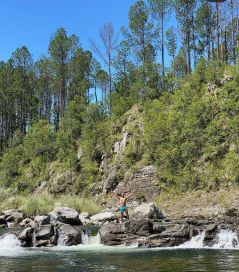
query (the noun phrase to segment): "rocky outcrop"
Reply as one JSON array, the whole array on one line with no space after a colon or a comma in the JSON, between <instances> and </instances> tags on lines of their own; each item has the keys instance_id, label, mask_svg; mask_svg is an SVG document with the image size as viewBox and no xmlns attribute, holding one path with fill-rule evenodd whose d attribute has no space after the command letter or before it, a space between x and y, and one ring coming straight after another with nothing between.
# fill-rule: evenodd
<instances>
[{"instance_id":1,"label":"rocky outcrop","mask_svg":"<svg viewBox=\"0 0 239 272\"><path fill-rule=\"evenodd\" d=\"M33 245L33 237L34 229L30 227L25 228L23 231L22 231L18 237L18 239L22 242L22 246L25 247L32 247Z\"/></svg>"},{"instance_id":2,"label":"rocky outcrop","mask_svg":"<svg viewBox=\"0 0 239 272\"><path fill-rule=\"evenodd\" d=\"M13 209L9 210L3 211L3 217L7 222L11 222L20 223L23 219L24 217L22 211L18 209Z\"/></svg>"},{"instance_id":3,"label":"rocky outcrop","mask_svg":"<svg viewBox=\"0 0 239 272\"><path fill-rule=\"evenodd\" d=\"M150 219L159 220L164 218L163 214L157 206L153 203L143 203L135 208L131 216L131 217L138 218L145 218Z\"/></svg>"},{"instance_id":4,"label":"rocky outcrop","mask_svg":"<svg viewBox=\"0 0 239 272\"><path fill-rule=\"evenodd\" d=\"M50 214L51 219L54 220L67 224L77 225L81 225L82 223L79 218L79 216L78 212L73 209L66 207L57 207L59 208L55 208Z\"/></svg>"},{"instance_id":5,"label":"rocky outcrop","mask_svg":"<svg viewBox=\"0 0 239 272\"><path fill-rule=\"evenodd\" d=\"M17 235L22 244L23 247L29 247L33 246L38 247L49 247L54 246L58 244L65 245L76 245L81 243L81 227L82 223L79 217L78 212L72 209L65 207L60 207L54 209L50 214L50 216L37 216L34 218L27 218L23 219L19 226L21 226L25 228ZM82 216L89 217L89 215L83 213Z\"/></svg>"},{"instance_id":6,"label":"rocky outcrop","mask_svg":"<svg viewBox=\"0 0 239 272\"><path fill-rule=\"evenodd\" d=\"M113 150L113 152L117 154L122 153L125 149L126 146L128 142L129 133L127 132L123 132L123 139L120 141L115 142Z\"/></svg>"},{"instance_id":7,"label":"rocky outcrop","mask_svg":"<svg viewBox=\"0 0 239 272\"><path fill-rule=\"evenodd\" d=\"M99 213L94 215L90 217L91 222L93 222L95 224L100 224L108 221L112 221L117 219L117 215L116 217L115 213L111 212L101 212L103 213Z\"/></svg>"},{"instance_id":8,"label":"rocky outcrop","mask_svg":"<svg viewBox=\"0 0 239 272\"><path fill-rule=\"evenodd\" d=\"M218 238L217 235L219 232L219 228L217 224L209 224L206 228L204 240L203 242L204 246L210 246L208 247L212 246L218 242Z\"/></svg>"},{"instance_id":9,"label":"rocky outcrop","mask_svg":"<svg viewBox=\"0 0 239 272\"><path fill-rule=\"evenodd\" d=\"M127 189L128 192L134 192L134 194L132 198L138 202L138 203L147 202L151 201L154 197L159 195L160 191L160 190L158 186L158 180L157 176L156 169L154 166L150 165L148 166L140 167L140 168L128 177L127 178L125 177L124 181L120 182L117 187L116 190L118 192L123 192Z\"/></svg>"},{"instance_id":10,"label":"rocky outcrop","mask_svg":"<svg viewBox=\"0 0 239 272\"><path fill-rule=\"evenodd\" d=\"M60 240L59 244L68 246L77 245L81 243L81 228L78 226L72 226L68 224L60 224L59 229L58 227L59 235L59 240Z\"/></svg>"}]
</instances>

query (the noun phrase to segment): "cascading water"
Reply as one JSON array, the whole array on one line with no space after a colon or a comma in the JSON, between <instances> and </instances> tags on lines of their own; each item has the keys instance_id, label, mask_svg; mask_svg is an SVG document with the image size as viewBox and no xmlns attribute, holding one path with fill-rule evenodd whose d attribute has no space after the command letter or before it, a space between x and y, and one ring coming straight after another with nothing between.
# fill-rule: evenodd
<instances>
[{"instance_id":1,"label":"cascading water","mask_svg":"<svg viewBox=\"0 0 239 272\"><path fill-rule=\"evenodd\" d=\"M0 250L4 250L8 249L19 248L21 247L21 244L16 235L12 234L7 234L1 237L0 238Z\"/></svg>"},{"instance_id":2,"label":"cascading water","mask_svg":"<svg viewBox=\"0 0 239 272\"><path fill-rule=\"evenodd\" d=\"M98 232L97 231L96 235L92 235L92 234L91 230L87 229L84 231L82 231L82 237L81 235L82 244L85 245L100 245L100 236Z\"/></svg>"},{"instance_id":3,"label":"cascading water","mask_svg":"<svg viewBox=\"0 0 239 272\"><path fill-rule=\"evenodd\" d=\"M204 231L199 234L191 238L192 239L177 247L180 248L203 248L203 242L205 235L205 231Z\"/></svg>"},{"instance_id":4,"label":"cascading water","mask_svg":"<svg viewBox=\"0 0 239 272\"><path fill-rule=\"evenodd\" d=\"M218 243L213 246L213 248L222 248L226 249L239 248L238 242L238 238L236 233L231 230L225 230L223 229L219 232L218 237Z\"/></svg>"},{"instance_id":5,"label":"cascading water","mask_svg":"<svg viewBox=\"0 0 239 272\"><path fill-rule=\"evenodd\" d=\"M218 242L211 247L206 247L203 245L203 241L205 236L205 231L202 232L198 235L191 238L192 239L177 247L178 248L206 248L221 249L219 248L226 249L239 249L239 243L237 234L231 230L229 230L221 229L219 233L217 234L217 238Z\"/></svg>"}]
</instances>

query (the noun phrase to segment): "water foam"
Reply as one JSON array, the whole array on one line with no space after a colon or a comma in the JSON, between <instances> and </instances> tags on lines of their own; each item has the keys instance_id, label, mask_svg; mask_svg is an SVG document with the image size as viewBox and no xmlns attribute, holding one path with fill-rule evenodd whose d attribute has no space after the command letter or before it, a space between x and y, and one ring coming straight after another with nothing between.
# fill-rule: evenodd
<instances>
[{"instance_id":1,"label":"water foam","mask_svg":"<svg viewBox=\"0 0 239 272\"><path fill-rule=\"evenodd\" d=\"M82 231L82 244L84 245L88 245L97 246L101 244L100 236L98 232L97 234L93 236L91 233L92 232L86 232Z\"/></svg>"},{"instance_id":2,"label":"water foam","mask_svg":"<svg viewBox=\"0 0 239 272\"><path fill-rule=\"evenodd\" d=\"M16 235L12 234L8 234L6 235L5 235L1 237L0 238L0 248L1 250L17 248L21 247L21 244Z\"/></svg>"},{"instance_id":3,"label":"water foam","mask_svg":"<svg viewBox=\"0 0 239 272\"><path fill-rule=\"evenodd\" d=\"M191 238L192 239L177 247L178 248L183 248L187 249L187 248L191 249L195 248L196 249L200 248L203 249L211 249L209 248L216 249L239 249L239 242L238 238L237 233L231 230L221 229L219 233L217 235L217 243L215 244L211 247L204 246L203 243L205 235L205 231L202 232L198 235Z\"/></svg>"},{"instance_id":4,"label":"water foam","mask_svg":"<svg viewBox=\"0 0 239 272\"><path fill-rule=\"evenodd\" d=\"M203 248L204 246L203 247L203 242L205 235L205 231L204 231L199 234L191 238L192 239L188 241L177 247L178 248L192 248L190 249L197 248Z\"/></svg>"}]
</instances>

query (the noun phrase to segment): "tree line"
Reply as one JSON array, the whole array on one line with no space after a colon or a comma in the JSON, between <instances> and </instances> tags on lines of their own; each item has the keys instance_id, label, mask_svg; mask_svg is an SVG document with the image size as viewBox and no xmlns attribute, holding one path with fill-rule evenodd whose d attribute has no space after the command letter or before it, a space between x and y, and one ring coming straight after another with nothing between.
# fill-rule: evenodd
<instances>
[{"instance_id":1,"label":"tree line","mask_svg":"<svg viewBox=\"0 0 239 272\"><path fill-rule=\"evenodd\" d=\"M201 58L230 65L237 65L238 61L239 35L239 0L228 0L223 3L212 3L207 0L137 0L129 9L129 25L121 29L121 39L118 38L112 23L106 23L99 30L99 37L90 40L91 51L82 48L79 37L75 35L69 35L64 28L59 28L53 35L49 43L48 54L40 57L37 61L33 61L33 57L26 46L16 49L8 61L0 63L0 154L6 149L11 138L18 132L25 135L33 123L41 119L46 120L55 132L59 130L65 115L66 109L71 101L77 101L79 107L86 109L92 103L101 108L107 115L118 116L131 107L134 103L159 98L163 92L172 92L177 88L181 78L186 76L192 72Z\"/></svg>"}]
</instances>

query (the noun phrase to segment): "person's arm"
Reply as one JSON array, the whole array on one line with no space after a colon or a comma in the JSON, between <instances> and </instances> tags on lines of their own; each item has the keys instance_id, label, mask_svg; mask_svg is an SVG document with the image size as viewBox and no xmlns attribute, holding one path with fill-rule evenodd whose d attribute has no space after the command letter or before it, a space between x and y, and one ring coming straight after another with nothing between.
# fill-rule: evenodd
<instances>
[{"instance_id":1,"label":"person's arm","mask_svg":"<svg viewBox=\"0 0 239 272\"><path fill-rule=\"evenodd\" d=\"M133 193L129 194L129 195L125 197L127 199L133 195Z\"/></svg>"},{"instance_id":2,"label":"person's arm","mask_svg":"<svg viewBox=\"0 0 239 272\"><path fill-rule=\"evenodd\" d=\"M116 198L119 199L120 199L120 197L112 192L111 195Z\"/></svg>"}]
</instances>

